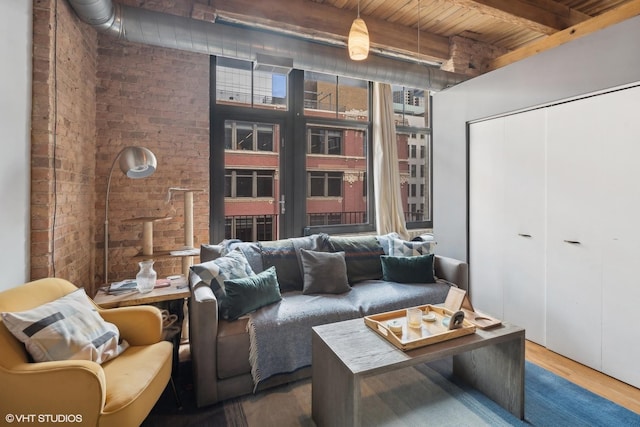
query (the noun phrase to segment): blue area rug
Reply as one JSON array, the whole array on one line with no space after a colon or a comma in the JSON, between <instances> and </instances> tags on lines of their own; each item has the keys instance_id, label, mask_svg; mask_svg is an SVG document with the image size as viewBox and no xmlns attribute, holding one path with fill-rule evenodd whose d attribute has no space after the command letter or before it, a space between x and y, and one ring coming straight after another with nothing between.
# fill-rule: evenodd
<instances>
[{"instance_id":1,"label":"blue area rug","mask_svg":"<svg viewBox=\"0 0 640 427\"><path fill-rule=\"evenodd\" d=\"M530 362L526 362L525 369L525 421L519 420L482 394L464 383L453 376L450 363L441 361L417 368L426 376L430 376L426 369L431 368L443 377L443 383L438 382L441 387L449 388L452 393L457 394L453 387L463 390L465 395L457 398L471 409L479 412L490 411L492 417L497 416L508 425L530 425L539 427L548 426L640 426L640 415L633 412L591 392Z\"/></svg>"},{"instance_id":2,"label":"blue area rug","mask_svg":"<svg viewBox=\"0 0 640 427\"><path fill-rule=\"evenodd\" d=\"M572 427L587 426L640 426L640 416L529 362L525 366L525 421L519 420L488 398L452 375L452 359L448 358L436 362L391 372L366 379L362 390L363 426L424 426L429 425L461 427L500 426ZM157 427L200 426L268 427L272 426L315 427L311 414L311 379L304 380L203 408L196 408L192 385L190 363L180 365L177 387L185 408L178 410L171 392L167 389L143 425Z\"/></svg>"}]
</instances>

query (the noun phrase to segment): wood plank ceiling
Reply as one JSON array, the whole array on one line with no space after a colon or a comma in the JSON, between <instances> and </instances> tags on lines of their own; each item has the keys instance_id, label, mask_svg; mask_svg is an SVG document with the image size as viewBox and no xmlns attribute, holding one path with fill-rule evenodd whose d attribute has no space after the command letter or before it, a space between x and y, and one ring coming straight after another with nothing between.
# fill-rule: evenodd
<instances>
[{"instance_id":1,"label":"wood plank ceiling","mask_svg":"<svg viewBox=\"0 0 640 427\"><path fill-rule=\"evenodd\" d=\"M477 75L631 17L640 14L640 0L359 0L360 14L368 26L372 52L414 61L435 64L446 70L472 75ZM344 44L352 21L357 16L358 0L196 0L193 14L205 12L216 19L285 33L324 42Z\"/></svg>"}]
</instances>

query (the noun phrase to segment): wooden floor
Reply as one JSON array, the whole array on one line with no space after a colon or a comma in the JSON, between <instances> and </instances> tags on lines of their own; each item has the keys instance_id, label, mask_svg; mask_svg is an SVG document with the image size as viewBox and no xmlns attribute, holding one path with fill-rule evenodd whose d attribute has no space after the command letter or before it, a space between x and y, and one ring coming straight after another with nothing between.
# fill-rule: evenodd
<instances>
[{"instance_id":1,"label":"wooden floor","mask_svg":"<svg viewBox=\"0 0 640 427\"><path fill-rule=\"evenodd\" d=\"M525 355L527 360L548 370L576 384L620 405L640 414L640 389L634 387L573 361L532 342L526 341L525 350Z\"/></svg>"}]
</instances>

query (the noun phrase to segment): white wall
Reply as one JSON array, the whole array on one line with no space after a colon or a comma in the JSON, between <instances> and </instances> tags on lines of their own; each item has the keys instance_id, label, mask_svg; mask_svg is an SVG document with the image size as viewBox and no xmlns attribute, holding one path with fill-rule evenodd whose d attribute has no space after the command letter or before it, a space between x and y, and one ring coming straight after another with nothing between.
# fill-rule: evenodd
<instances>
[{"instance_id":1,"label":"white wall","mask_svg":"<svg viewBox=\"0 0 640 427\"><path fill-rule=\"evenodd\" d=\"M438 241L437 249L439 254L467 260L467 124L471 121L519 110L605 89L640 81L640 56L637 45L640 35L640 16L621 23L475 78L434 95L433 103L434 231Z\"/></svg>"},{"instance_id":2,"label":"white wall","mask_svg":"<svg viewBox=\"0 0 640 427\"><path fill-rule=\"evenodd\" d=\"M2 63L0 70L0 270L1 274L0 291L23 283L29 279L30 191L30 129L31 99L32 37L32 1L22 0L1 0L0 5L0 56Z\"/></svg>"}]
</instances>

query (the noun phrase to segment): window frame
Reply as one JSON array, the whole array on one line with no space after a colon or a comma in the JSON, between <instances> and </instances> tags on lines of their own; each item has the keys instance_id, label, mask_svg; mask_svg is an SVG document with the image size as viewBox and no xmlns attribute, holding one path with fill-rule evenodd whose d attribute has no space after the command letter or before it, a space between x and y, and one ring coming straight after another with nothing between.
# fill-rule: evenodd
<instances>
[{"instance_id":1,"label":"window frame","mask_svg":"<svg viewBox=\"0 0 640 427\"><path fill-rule=\"evenodd\" d=\"M364 139L365 177L370 177L373 169L372 140L373 82L366 82L368 97L368 120L344 118L305 115L304 84L304 70L292 70L287 79L287 109L269 109L259 105L255 108L241 104L217 104L216 91L216 57L211 57L210 62L210 189L211 193L209 215L210 241L222 241L225 235L225 207L219 198L225 199L225 161L224 124L225 120L278 122L281 128L279 141L273 141L274 152L278 151L280 158L279 194L286 196L286 220L277 226L280 238L299 236L322 232L330 234L363 233L375 233L376 213L372 179L364 179L363 197L366 197L365 222L360 224L318 225L307 224L306 204L308 191L306 175L306 159L308 148L306 129L310 126L345 128L354 128L367 132ZM399 128L398 130L428 134L426 146L429 151L426 155L427 172L432 175L433 171L432 158L433 142L431 138L431 122L427 128ZM407 221L407 229L432 228L432 200L426 200L430 211L428 221L414 222ZM432 99L429 94L424 101L428 103L429 121L431 121ZM344 134L339 154L344 155ZM432 180L431 175L425 183L432 187ZM291 171L297 163L305 165ZM432 197L432 189L427 189L428 197ZM305 141L305 144L294 144L295 141ZM415 157L424 158L422 152ZM253 141L254 152L260 152L256 148ZM278 216L274 216L273 222L277 221Z\"/></svg>"}]
</instances>

